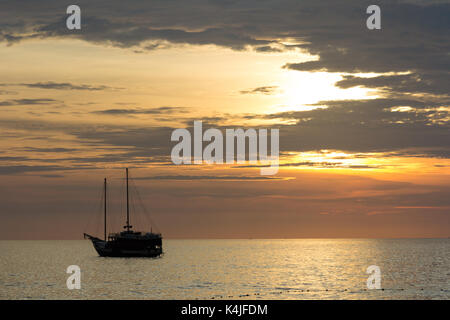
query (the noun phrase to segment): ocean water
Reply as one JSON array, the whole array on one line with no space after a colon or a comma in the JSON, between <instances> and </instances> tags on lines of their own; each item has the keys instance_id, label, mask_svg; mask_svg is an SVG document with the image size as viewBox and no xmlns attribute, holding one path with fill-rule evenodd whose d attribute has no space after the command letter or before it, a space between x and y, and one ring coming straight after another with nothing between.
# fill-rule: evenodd
<instances>
[{"instance_id":1,"label":"ocean water","mask_svg":"<svg viewBox=\"0 0 450 320\"><path fill-rule=\"evenodd\" d=\"M324 239L302 239L298 240L164 240L164 255L159 258L103 258L98 256L89 241L0 241L0 299L450 299L450 239L407 239L403 240L371 239L350 239L346 240ZM66 270L69 265L78 265L81 269L81 290L69 290L66 285L67 275ZM378 265L381 270L381 290L368 290L366 283L369 276L365 271L369 265Z\"/></svg>"}]
</instances>

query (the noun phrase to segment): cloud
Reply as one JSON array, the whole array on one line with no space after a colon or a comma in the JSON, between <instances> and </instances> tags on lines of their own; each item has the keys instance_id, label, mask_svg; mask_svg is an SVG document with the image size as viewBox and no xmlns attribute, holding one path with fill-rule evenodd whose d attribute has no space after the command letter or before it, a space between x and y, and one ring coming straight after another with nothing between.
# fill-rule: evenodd
<instances>
[{"instance_id":1,"label":"cloud","mask_svg":"<svg viewBox=\"0 0 450 320\"><path fill-rule=\"evenodd\" d=\"M320 162L304 161L302 162L295 162L281 163L277 166L282 167L307 167L330 168L336 168L357 169L377 169L383 167L379 165L349 165L338 162ZM262 165L250 165L234 166L234 168L256 168L271 167L268 165L260 164Z\"/></svg>"},{"instance_id":2,"label":"cloud","mask_svg":"<svg viewBox=\"0 0 450 320\"><path fill-rule=\"evenodd\" d=\"M44 148L28 147L24 147L26 148L22 148L22 150L35 153L35 152L40 153L67 153L77 151L80 149L74 148L57 148L59 147L51 148Z\"/></svg>"},{"instance_id":3,"label":"cloud","mask_svg":"<svg viewBox=\"0 0 450 320\"><path fill-rule=\"evenodd\" d=\"M134 177L133 180L178 180L182 181L205 180L229 181L254 181L277 180L284 180L284 177L279 177L257 176L231 176L227 175L221 176L210 176L212 175L204 176L178 175L162 175L160 176Z\"/></svg>"},{"instance_id":4,"label":"cloud","mask_svg":"<svg viewBox=\"0 0 450 320\"><path fill-rule=\"evenodd\" d=\"M49 171L60 171L93 169L94 168L82 167L70 167L50 165L9 165L7 166L0 166L0 175L10 175L28 173L40 172Z\"/></svg>"},{"instance_id":5,"label":"cloud","mask_svg":"<svg viewBox=\"0 0 450 320\"><path fill-rule=\"evenodd\" d=\"M342 150L358 152L392 151L410 148L421 148L423 153L434 153L433 149L438 149L440 154L449 154L450 133L448 120L449 116L449 109L441 109L441 102L425 101L406 99L370 99L366 100L347 100L323 101L313 105L320 106L326 106L326 108L303 111L292 111L261 115L245 115L245 119L286 120L295 121L295 124L274 126L280 128L280 147L282 151L303 151L327 149ZM391 109L400 106L411 106L412 112L395 112Z\"/></svg>"},{"instance_id":6,"label":"cloud","mask_svg":"<svg viewBox=\"0 0 450 320\"><path fill-rule=\"evenodd\" d=\"M49 89L60 90L76 90L95 91L99 91L113 89L115 90L123 88L118 88L102 85L95 85L79 84L79 85L68 83L45 82L38 82L36 83L26 83L16 84L19 86L23 86L31 88Z\"/></svg>"},{"instance_id":7,"label":"cloud","mask_svg":"<svg viewBox=\"0 0 450 320\"><path fill-rule=\"evenodd\" d=\"M200 1L188 7L183 6L181 2L172 2L156 4L152 2L144 3L135 1L128 7L117 1L100 1L93 7L91 2L79 0L78 4L82 9L82 30L78 32L73 32L67 29L65 23L66 16L59 5L45 0L38 4L32 3L24 3L20 11L16 20L12 21L6 13L15 8L9 3L1 3L0 8L3 24L0 35L0 41L5 41L11 45L24 40L61 37L69 37L82 39L96 44L111 45L123 48L140 47L136 51L163 49L175 45L214 45L226 47L236 50L243 50L252 45L260 51L268 52L271 44L278 41L270 39L262 39L251 32L252 26L247 31L244 26L245 20L233 22L224 20L222 15L217 15L220 10L228 11L229 5L218 2ZM239 10L233 13L239 15Z\"/></svg>"},{"instance_id":8,"label":"cloud","mask_svg":"<svg viewBox=\"0 0 450 320\"><path fill-rule=\"evenodd\" d=\"M432 74L417 74L417 73L402 75L391 75L377 76L368 78L364 78L351 75L345 75L342 80L337 82L336 86L345 89L358 86L369 88L385 89L383 90L390 94L409 93L424 93L445 95L449 95L450 79L450 74L445 72L436 72Z\"/></svg>"},{"instance_id":9,"label":"cloud","mask_svg":"<svg viewBox=\"0 0 450 320\"><path fill-rule=\"evenodd\" d=\"M276 53L283 52L284 50L278 47L268 46L262 46L258 47L256 47L253 49L257 52L268 53ZM284 48L286 48L286 46L281 46Z\"/></svg>"},{"instance_id":10,"label":"cloud","mask_svg":"<svg viewBox=\"0 0 450 320\"><path fill-rule=\"evenodd\" d=\"M261 94L270 95L274 94L278 86L261 86L263 87L258 87L253 89L247 90L243 90L239 92L242 94Z\"/></svg>"},{"instance_id":11,"label":"cloud","mask_svg":"<svg viewBox=\"0 0 450 320\"><path fill-rule=\"evenodd\" d=\"M0 156L0 161L10 162L13 161L24 161L29 159L27 157L17 156Z\"/></svg>"},{"instance_id":12,"label":"cloud","mask_svg":"<svg viewBox=\"0 0 450 320\"><path fill-rule=\"evenodd\" d=\"M340 2L329 0L319 1L275 0L221 1L199 0L186 7L181 1L153 2L132 1L128 6L117 0L98 0L94 6L91 1L81 0L77 3L82 8L82 29L76 32L67 29L65 23L66 15L60 5L50 0L44 0L38 2L24 2L18 12L13 1L3 1L0 5L0 40L12 45L30 39L36 40L50 38L79 39L98 45L131 48L135 52L162 50L175 46L192 45L214 45L236 50L252 49L259 53L298 50L310 53L316 59L308 61L287 61L283 68L300 71L324 71L346 73L367 72L378 73L409 72L409 75L383 75L368 79L349 75L337 85L341 87L363 86L382 89L389 95L426 93L448 95L450 57L448 53L450 49L450 3L438 1L378 1L382 14L382 30L367 30L365 23L367 18L366 9L372 2L355 0ZM100 88L78 85L76 90L95 90ZM43 83L41 87L56 88L59 84ZM245 90L241 93L269 93ZM63 84L62 88L73 88Z\"/></svg>"},{"instance_id":13,"label":"cloud","mask_svg":"<svg viewBox=\"0 0 450 320\"><path fill-rule=\"evenodd\" d=\"M199 0L189 6L183 6L181 0L162 3L133 1L127 6L119 1L97 1L94 7L90 1L80 0L78 4L82 10L82 28L80 32L72 32L65 27L65 13L61 6L49 0L43 0L38 4L31 2L24 3L20 11L13 17L8 13L15 9L14 2L3 2L1 8L3 25L2 36L4 41L15 42L27 39L62 36L80 38L90 42L127 47L139 45L154 50L162 42L196 44L215 44L239 50L248 46L254 46L257 51L276 51L280 48L288 49L294 47L323 50L324 39L333 44L330 49L339 48L342 53L356 40L356 46L382 40L379 33L369 33L365 26L366 15L365 10L370 3L366 1L347 1L341 4L331 0L318 2L312 1L279 0L265 1L249 0L244 3L236 1L217 1ZM403 34L403 38L397 39L403 44L417 35L413 31L420 29L425 33L448 28L448 4L422 1L418 3L379 1L383 16L383 37L385 45L393 45L392 35ZM295 45L287 45L280 40L287 38L296 39L301 44ZM156 43L144 45L145 41L156 41ZM373 46L367 46L366 51L372 50ZM438 39L422 39L430 42ZM411 46L418 42L413 40ZM376 56L372 54L367 59Z\"/></svg>"},{"instance_id":14,"label":"cloud","mask_svg":"<svg viewBox=\"0 0 450 320\"><path fill-rule=\"evenodd\" d=\"M130 109L109 109L103 110L95 111L91 112L95 114L114 115L124 115L147 114L156 115L165 114L180 113L184 113L188 112L186 108L178 107L162 106L164 107L152 108Z\"/></svg>"},{"instance_id":15,"label":"cloud","mask_svg":"<svg viewBox=\"0 0 450 320\"><path fill-rule=\"evenodd\" d=\"M327 106L327 108L307 111L297 111L268 114L241 115L247 119L284 120L293 120L296 124L266 126L280 129L280 152L294 152L326 149L341 150L356 152L391 152L413 156L429 156L448 157L450 153L448 142L450 138L449 124L446 120L449 116L449 112L440 109L440 103L401 99L371 99L365 100L324 101L317 104ZM167 127L154 127L152 128L143 128L104 130L97 130L90 133L86 131L79 131L75 134L81 139L95 139L114 146L132 147L142 156L166 156L170 154L171 144L169 140L173 128ZM391 108L404 105L411 106L413 112L393 112ZM216 123L216 127L223 130L228 127ZM192 127L192 119L188 119L187 126ZM221 121L222 117L218 117L217 121ZM411 149L407 151L400 150Z\"/></svg>"},{"instance_id":16,"label":"cloud","mask_svg":"<svg viewBox=\"0 0 450 320\"><path fill-rule=\"evenodd\" d=\"M303 152L327 149L348 151L354 153L380 152L388 156L411 156L450 158L450 133L448 121L449 111L441 109L441 103L437 102L408 99L369 99L367 100L349 100L323 101L316 104L327 108L304 111L293 111L268 114L249 114L235 115L237 120L240 116L246 120L289 120L289 124L264 125L264 128L280 128L280 152ZM170 163L170 153L174 143L170 141L171 132L176 128L169 126L155 126L151 127L135 126L72 124L56 123L35 120L31 121L13 121L9 120L0 122L0 126L20 130L34 129L33 134L39 134L38 128L46 133L50 131L61 132L75 137L83 148L119 148L116 152L90 156L72 156L65 160L80 163L133 163L138 166L147 163ZM168 113L178 111L174 106L150 109L118 109L119 111L107 111L112 114L145 113ZM226 117L218 116L214 125L217 129L223 130L230 127L218 124ZM409 106L411 112L393 112L397 106ZM184 118L188 129L192 129L193 119ZM298 166L306 165L323 166L328 164L291 163ZM212 124L203 126L205 130ZM331 162L328 166L337 165Z\"/></svg>"},{"instance_id":17,"label":"cloud","mask_svg":"<svg viewBox=\"0 0 450 320\"><path fill-rule=\"evenodd\" d=\"M38 40L51 38L80 39L97 45L130 48L137 51L160 50L177 45L216 45L235 50L253 49L257 52L299 50L310 53L315 60L305 61L287 60L283 68L300 71L324 70L346 74L336 85L341 88L360 86L378 89L386 97L380 99L323 101L317 104L326 108L307 111L293 111L268 114L235 115L238 120L264 119L287 124L272 125L280 129L280 151L290 152L329 149L357 152L399 152L404 149L419 150L422 155L449 157L448 98L450 55L450 3L419 1L382 1L378 3L382 11L382 30L368 30L365 25L368 1L300 1L293 0L269 1L220 1L198 0L188 6L180 5L180 1L152 2L132 1L128 5L116 0L91 2L82 0L78 3L82 9L82 31L68 31L65 26L65 13L55 1L44 0L39 2L25 2L17 15L11 15L17 4L11 0L0 3L0 41L13 44L30 39ZM170 154L170 135L173 129L169 126L155 127L85 126L75 127L70 126L58 129L71 134L88 146L109 146L129 148L128 156L164 157ZM145 114L154 115L160 121L174 121L173 114L185 112L175 107L155 108L113 108L91 112L95 114L126 116ZM273 94L277 88L273 85L241 90L241 94ZM52 101L24 100L3 100L0 105L37 104ZM206 120L222 129L221 122L228 118L224 115L217 115ZM191 126L193 118L176 116L176 120ZM353 72L374 72L379 74L368 79ZM398 107L408 107L409 112L394 112ZM56 83L37 83L44 86L56 88Z\"/></svg>"},{"instance_id":18,"label":"cloud","mask_svg":"<svg viewBox=\"0 0 450 320\"><path fill-rule=\"evenodd\" d=\"M62 102L57 100L51 99L15 99L13 100L8 100L0 101L0 106L11 106L30 105L44 105L57 103Z\"/></svg>"}]
</instances>

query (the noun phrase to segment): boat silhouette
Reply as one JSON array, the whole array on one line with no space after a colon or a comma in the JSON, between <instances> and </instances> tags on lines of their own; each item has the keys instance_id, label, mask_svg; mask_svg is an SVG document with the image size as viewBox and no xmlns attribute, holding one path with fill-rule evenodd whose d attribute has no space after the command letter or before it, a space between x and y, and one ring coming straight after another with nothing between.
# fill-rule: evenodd
<instances>
[{"instance_id":1,"label":"boat silhouette","mask_svg":"<svg viewBox=\"0 0 450 320\"><path fill-rule=\"evenodd\" d=\"M97 237L84 233L84 238L91 240L95 249L100 256L105 257L156 257L162 255L162 236L160 233L132 231L133 226L130 223L129 189L128 184L128 168L126 168L126 223L124 227L125 231L115 233L111 233L107 236L106 229L107 231L107 202L106 204L107 181L105 177L104 182L104 238L103 240Z\"/></svg>"}]
</instances>

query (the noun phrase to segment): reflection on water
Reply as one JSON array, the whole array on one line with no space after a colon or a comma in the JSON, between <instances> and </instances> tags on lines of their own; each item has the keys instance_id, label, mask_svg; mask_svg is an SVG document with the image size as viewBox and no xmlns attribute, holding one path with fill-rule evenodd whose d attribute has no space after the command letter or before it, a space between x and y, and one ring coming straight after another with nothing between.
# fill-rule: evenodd
<instances>
[{"instance_id":1,"label":"reflection on water","mask_svg":"<svg viewBox=\"0 0 450 320\"><path fill-rule=\"evenodd\" d=\"M331 239L303 239L299 240L164 240L164 256L155 259L141 258L99 258L88 241L0 241L0 299L204 299L450 299L450 239L430 239L380 240L358 239L339 240ZM68 290L66 286L66 268L72 264L80 266L82 274L81 290ZM382 290L368 290L366 284L368 276L366 269L371 265L380 266L382 274Z\"/></svg>"}]
</instances>

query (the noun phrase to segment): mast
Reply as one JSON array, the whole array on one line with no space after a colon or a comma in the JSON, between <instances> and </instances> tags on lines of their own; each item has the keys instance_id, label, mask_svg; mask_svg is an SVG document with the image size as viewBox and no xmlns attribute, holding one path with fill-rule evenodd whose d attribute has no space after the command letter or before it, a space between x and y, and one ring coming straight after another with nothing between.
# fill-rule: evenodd
<instances>
[{"instance_id":1,"label":"mast","mask_svg":"<svg viewBox=\"0 0 450 320\"><path fill-rule=\"evenodd\" d=\"M104 178L104 236L105 242L107 239L107 203L107 180L108 179Z\"/></svg>"},{"instance_id":2,"label":"mast","mask_svg":"<svg viewBox=\"0 0 450 320\"><path fill-rule=\"evenodd\" d=\"M128 232L130 230L129 219L129 195L128 178L128 168L126 168L126 185L127 203L127 213L126 228Z\"/></svg>"}]
</instances>

